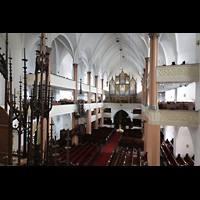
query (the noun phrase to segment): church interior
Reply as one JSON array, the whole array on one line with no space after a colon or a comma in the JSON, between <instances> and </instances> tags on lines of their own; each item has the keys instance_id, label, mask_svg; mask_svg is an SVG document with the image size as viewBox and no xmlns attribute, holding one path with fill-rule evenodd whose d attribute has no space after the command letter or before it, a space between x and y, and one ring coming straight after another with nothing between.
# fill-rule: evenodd
<instances>
[{"instance_id":1,"label":"church interior","mask_svg":"<svg viewBox=\"0 0 200 200\"><path fill-rule=\"evenodd\" d=\"M0 166L150 166L200 166L200 75L199 71L200 55L200 33L0 33Z\"/></svg>"}]
</instances>

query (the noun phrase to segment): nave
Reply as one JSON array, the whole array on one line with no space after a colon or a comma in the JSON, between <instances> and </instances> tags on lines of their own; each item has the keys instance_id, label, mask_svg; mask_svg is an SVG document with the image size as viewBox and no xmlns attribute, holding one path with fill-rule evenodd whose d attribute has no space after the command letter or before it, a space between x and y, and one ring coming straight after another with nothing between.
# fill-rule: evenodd
<instances>
[{"instance_id":1,"label":"nave","mask_svg":"<svg viewBox=\"0 0 200 200\"><path fill-rule=\"evenodd\" d=\"M60 146L57 152L57 157L54 157L54 164L58 166L67 166L65 165L74 166L141 166L147 164L147 155L144 159L143 152L143 142L139 136L140 129L125 129L123 133L121 132L117 132L117 129L113 128L101 127L97 130L94 129L91 135L84 135L81 140L81 142L77 145L71 143L67 148L65 141L67 137L67 131L64 134L62 129L62 140L58 140L57 146ZM130 147L130 139L134 140L136 140ZM66 153L69 148L69 154ZM62 146L58 145L62 143Z\"/></svg>"},{"instance_id":2,"label":"nave","mask_svg":"<svg viewBox=\"0 0 200 200\"><path fill-rule=\"evenodd\" d=\"M0 162L7 165L49 166L53 165L74 166L109 165L108 160L113 165L122 165L134 160L130 158L138 152L141 159L147 151L147 166L172 165L200 165L200 151L199 146L200 128L199 124L200 98L199 91L200 87L199 58L200 51L199 44L200 34L154 33L122 33L118 34L98 33L48 33L34 34L24 33L2 34L0 38L1 51L0 56L0 86L1 95L0 100ZM174 127L170 134L174 136L174 143L173 152L171 146L166 143L166 138L171 142L171 136L165 137L165 143L160 140L160 129L166 126ZM124 131L121 135L116 132L120 124ZM141 131L137 132L133 125L141 126ZM139 107L140 113L134 112ZM132 162L133 167L139 163ZM105 154L107 149L110 154ZM104 155L104 159L99 159Z\"/></svg>"}]
</instances>

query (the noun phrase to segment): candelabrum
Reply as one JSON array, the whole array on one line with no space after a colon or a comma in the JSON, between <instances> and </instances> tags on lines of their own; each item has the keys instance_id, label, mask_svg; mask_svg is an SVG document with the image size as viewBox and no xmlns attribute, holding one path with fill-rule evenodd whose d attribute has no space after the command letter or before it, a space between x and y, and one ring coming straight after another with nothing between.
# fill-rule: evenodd
<instances>
[{"instance_id":1,"label":"candelabrum","mask_svg":"<svg viewBox=\"0 0 200 200\"><path fill-rule=\"evenodd\" d=\"M30 105L31 109L31 124L33 121L33 119L36 119L38 128L35 132L35 136L34 141L35 150L34 157L35 155L35 160L37 160L39 155L40 164L42 165L44 160L44 141L43 134L44 130L43 127L44 123L43 122L46 117L47 124L46 129L46 159L45 164L48 164L49 160L49 114L52 108L53 93L51 92L51 88L49 78L49 57L51 50L51 48L46 47L45 44L45 35L46 34L42 33L40 39L41 37L40 44L40 50L36 50L36 58L35 75L35 79L31 93ZM40 72L40 80L38 85L38 75ZM43 81L43 74L45 75L45 79ZM36 166L37 165L37 161L35 161Z\"/></svg>"}]
</instances>

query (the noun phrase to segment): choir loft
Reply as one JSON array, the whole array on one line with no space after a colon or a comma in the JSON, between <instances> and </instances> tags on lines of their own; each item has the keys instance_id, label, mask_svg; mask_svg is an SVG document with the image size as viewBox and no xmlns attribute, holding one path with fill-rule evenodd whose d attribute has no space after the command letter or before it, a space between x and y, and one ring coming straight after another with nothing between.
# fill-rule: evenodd
<instances>
[{"instance_id":1,"label":"choir loft","mask_svg":"<svg viewBox=\"0 0 200 200\"><path fill-rule=\"evenodd\" d=\"M0 159L0 166L134 166L200 166L200 121L199 117L200 101L200 80L199 66L200 58L199 33L39 33L0 33Z\"/></svg>"}]
</instances>

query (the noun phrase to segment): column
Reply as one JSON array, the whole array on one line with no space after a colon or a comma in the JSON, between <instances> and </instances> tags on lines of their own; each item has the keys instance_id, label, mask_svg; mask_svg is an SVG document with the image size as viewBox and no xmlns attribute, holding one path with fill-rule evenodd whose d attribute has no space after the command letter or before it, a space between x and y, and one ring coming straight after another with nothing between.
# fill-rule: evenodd
<instances>
[{"instance_id":1,"label":"column","mask_svg":"<svg viewBox=\"0 0 200 200\"><path fill-rule=\"evenodd\" d=\"M144 81L144 77L143 76L141 81L142 89L142 98L141 103L144 104L144 83L143 85ZM143 125L142 121L144 120L144 112L142 109L141 116L141 129Z\"/></svg>"},{"instance_id":2,"label":"column","mask_svg":"<svg viewBox=\"0 0 200 200\"><path fill-rule=\"evenodd\" d=\"M98 76L95 76L95 82L96 92L95 97L95 101L98 105ZM95 109L96 121L94 123L94 129L98 129L98 108Z\"/></svg>"},{"instance_id":3,"label":"column","mask_svg":"<svg viewBox=\"0 0 200 200\"><path fill-rule=\"evenodd\" d=\"M103 127L104 123L104 116L103 118L104 108L102 107L101 106L100 111L102 115L102 116L100 120L100 126ZM101 79L101 86L102 90L101 99L102 104L103 102L103 92L104 94L103 89L103 80L105 79Z\"/></svg>"},{"instance_id":4,"label":"column","mask_svg":"<svg viewBox=\"0 0 200 200\"><path fill-rule=\"evenodd\" d=\"M195 157L194 166L199 166L200 164L200 123L197 128L188 127L191 132L193 131L193 137L194 151ZM196 82L196 89L195 106L195 110L200 112L200 92L199 94L200 88L200 81L198 82ZM196 45L196 63L200 63L200 45ZM200 40L200 33L196 33L196 40ZM200 79L200 72L199 74L199 81ZM199 116L200 118L200 115Z\"/></svg>"},{"instance_id":5,"label":"column","mask_svg":"<svg viewBox=\"0 0 200 200\"><path fill-rule=\"evenodd\" d=\"M150 41L150 108L152 109L156 109L158 108L157 101L157 92L158 84L156 82L156 67L158 64L158 39L160 34L158 33L149 33Z\"/></svg>"},{"instance_id":6,"label":"column","mask_svg":"<svg viewBox=\"0 0 200 200\"><path fill-rule=\"evenodd\" d=\"M78 64L73 63L75 64L73 64L74 74L74 80L76 83L76 89L74 91L74 101L77 102L78 98L77 100L78 94L78 79L77 81L78 77L78 73L77 70Z\"/></svg>"},{"instance_id":7,"label":"column","mask_svg":"<svg viewBox=\"0 0 200 200\"><path fill-rule=\"evenodd\" d=\"M88 116L86 120L86 134L91 134L91 109L88 109ZM87 94L87 100L88 98L87 103L91 103L91 72L89 72L91 71L87 72L87 82L89 86L89 92Z\"/></svg>"},{"instance_id":8,"label":"column","mask_svg":"<svg viewBox=\"0 0 200 200\"><path fill-rule=\"evenodd\" d=\"M74 91L74 102L77 103L78 99L78 70L77 72L78 67L77 69L78 65L79 64L73 63L74 75L74 80L76 83L76 89ZM72 129L75 129L78 125L78 118L77 120L74 116L74 113L72 113Z\"/></svg>"},{"instance_id":9,"label":"column","mask_svg":"<svg viewBox=\"0 0 200 200\"><path fill-rule=\"evenodd\" d=\"M145 129L145 134L144 141L145 151L148 152L148 165L151 166L160 166L160 125L155 125L149 124L148 119L149 118L146 118ZM151 109L155 110L158 108L157 103L157 91L156 74L156 67L158 63L158 43L159 33L151 33L149 34L150 40L150 76L149 95L149 109Z\"/></svg>"},{"instance_id":10,"label":"column","mask_svg":"<svg viewBox=\"0 0 200 200\"><path fill-rule=\"evenodd\" d=\"M146 77L146 106L149 106L149 88L147 88L147 81L148 75L150 71L150 57L146 57L148 58L145 58L146 64L146 71L145 69Z\"/></svg>"},{"instance_id":11,"label":"column","mask_svg":"<svg viewBox=\"0 0 200 200\"><path fill-rule=\"evenodd\" d=\"M146 105L146 67L144 70L143 80L144 94L143 100L143 104Z\"/></svg>"},{"instance_id":12,"label":"column","mask_svg":"<svg viewBox=\"0 0 200 200\"><path fill-rule=\"evenodd\" d=\"M144 81L144 76L143 76L141 81L142 89L142 101L141 101L143 105L144 101L144 83L143 85Z\"/></svg>"}]
</instances>

